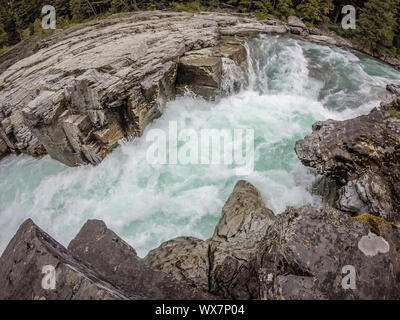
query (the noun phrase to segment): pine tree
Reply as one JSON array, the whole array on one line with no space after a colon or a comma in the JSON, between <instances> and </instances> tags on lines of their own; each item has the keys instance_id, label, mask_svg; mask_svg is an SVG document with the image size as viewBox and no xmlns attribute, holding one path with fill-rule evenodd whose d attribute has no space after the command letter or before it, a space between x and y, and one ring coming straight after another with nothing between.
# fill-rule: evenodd
<instances>
[{"instance_id":1,"label":"pine tree","mask_svg":"<svg viewBox=\"0 0 400 320\"><path fill-rule=\"evenodd\" d=\"M276 8L276 13L280 19L285 19L290 16L295 14L295 10L293 8L293 4L292 0L278 0L278 2Z\"/></svg>"},{"instance_id":2,"label":"pine tree","mask_svg":"<svg viewBox=\"0 0 400 320\"><path fill-rule=\"evenodd\" d=\"M397 25L396 16L396 4L398 0L388 0L384 1L376 0L369 0L365 5L360 14L357 25L357 39L368 46L365 46L374 54L380 46L387 47L392 47Z\"/></svg>"},{"instance_id":3,"label":"pine tree","mask_svg":"<svg viewBox=\"0 0 400 320\"><path fill-rule=\"evenodd\" d=\"M332 0L303 0L297 7L297 9L303 18L307 21L312 24L324 24L329 22L329 16L330 12L334 9L334 6Z\"/></svg>"},{"instance_id":4,"label":"pine tree","mask_svg":"<svg viewBox=\"0 0 400 320\"><path fill-rule=\"evenodd\" d=\"M20 40L24 39L28 33L27 28L31 29L33 32L33 23L36 18L41 17L41 13L42 7L46 4L46 0L19 0L13 2L12 12L16 27L16 31L18 32Z\"/></svg>"},{"instance_id":5,"label":"pine tree","mask_svg":"<svg viewBox=\"0 0 400 320\"><path fill-rule=\"evenodd\" d=\"M4 26L1 22L0 25L0 49L4 46L6 46L8 42L8 36L4 28Z\"/></svg>"},{"instance_id":6,"label":"pine tree","mask_svg":"<svg viewBox=\"0 0 400 320\"><path fill-rule=\"evenodd\" d=\"M126 11L135 11L139 10L136 0L111 0L110 7L110 12L114 13Z\"/></svg>"},{"instance_id":7,"label":"pine tree","mask_svg":"<svg viewBox=\"0 0 400 320\"><path fill-rule=\"evenodd\" d=\"M270 1L271 0L256 0L258 1L254 1L252 8L255 12L255 15L260 19L265 19L267 18L269 13L272 13L273 9L273 7Z\"/></svg>"},{"instance_id":8,"label":"pine tree","mask_svg":"<svg viewBox=\"0 0 400 320\"><path fill-rule=\"evenodd\" d=\"M73 22L79 22L84 20L93 15L95 15L95 13L94 9L89 1L90 0L70 0L70 8Z\"/></svg>"}]
</instances>

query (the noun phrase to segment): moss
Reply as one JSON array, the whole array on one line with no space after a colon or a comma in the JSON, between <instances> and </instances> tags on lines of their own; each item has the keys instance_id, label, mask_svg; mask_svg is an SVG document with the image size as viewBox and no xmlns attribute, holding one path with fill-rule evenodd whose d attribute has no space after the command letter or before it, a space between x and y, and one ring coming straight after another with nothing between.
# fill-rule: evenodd
<instances>
[{"instance_id":1,"label":"moss","mask_svg":"<svg viewBox=\"0 0 400 320\"><path fill-rule=\"evenodd\" d=\"M383 227L392 227L392 223L389 222L383 218L370 214L365 214L358 216L349 218L353 221L359 221L367 223L369 225L371 232L375 233L376 235L381 236L380 228Z\"/></svg>"},{"instance_id":2,"label":"moss","mask_svg":"<svg viewBox=\"0 0 400 320\"><path fill-rule=\"evenodd\" d=\"M386 120L390 118L395 118L400 119L400 112L394 105L390 105L387 110L388 111L388 115L387 115L382 119Z\"/></svg>"}]
</instances>

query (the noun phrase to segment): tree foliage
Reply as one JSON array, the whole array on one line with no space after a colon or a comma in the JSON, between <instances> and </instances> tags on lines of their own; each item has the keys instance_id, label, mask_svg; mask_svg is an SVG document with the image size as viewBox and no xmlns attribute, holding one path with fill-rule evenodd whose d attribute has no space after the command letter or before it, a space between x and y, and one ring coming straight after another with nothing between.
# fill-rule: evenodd
<instances>
[{"instance_id":1,"label":"tree foliage","mask_svg":"<svg viewBox=\"0 0 400 320\"><path fill-rule=\"evenodd\" d=\"M400 0L263 0L137 0L0 0L0 48L7 45L13 45L30 34L46 34L40 29L41 13L41 8L48 3L56 8L57 18L57 26L62 29L73 23L77 23L105 15L127 11L165 9L196 12L201 11L236 11L246 13L253 12L260 20L272 15L284 20L291 15L298 15L307 25L329 25L331 29L345 36L353 37L373 51L383 48L395 49L400 56ZM342 7L346 5L354 5L357 9L357 30L344 31L341 27Z\"/></svg>"},{"instance_id":2,"label":"tree foliage","mask_svg":"<svg viewBox=\"0 0 400 320\"><path fill-rule=\"evenodd\" d=\"M387 0L383 1L377 0L369 0L361 11L359 18L358 25L357 36L359 40L364 41L371 51L376 51L379 46L389 47L393 45L396 30L398 31L398 25L397 16L398 12L399 0ZM395 7L397 10L393 10Z\"/></svg>"}]
</instances>

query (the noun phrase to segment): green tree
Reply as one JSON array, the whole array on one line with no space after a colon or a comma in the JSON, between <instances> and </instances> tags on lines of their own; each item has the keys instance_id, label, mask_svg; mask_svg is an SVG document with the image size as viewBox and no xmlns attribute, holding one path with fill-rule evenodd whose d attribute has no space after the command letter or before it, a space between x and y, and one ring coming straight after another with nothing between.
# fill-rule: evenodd
<instances>
[{"instance_id":1,"label":"green tree","mask_svg":"<svg viewBox=\"0 0 400 320\"><path fill-rule=\"evenodd\" d=\"M334 6L332 0L303 0L297 7L297 9L306 22L307 21L312 24L324 24L329 22L329 16L330 12L334 9Z\"/></svg>"},{"instance_id":2,"label":"green tree","mask_svg":"<svg viewBox=\"0 0 400 320\"><path fill-rule=\"evenodd\" d=\"M253 2L253 6L250 8L253 9L255 11L255 15L260 19L266 19L268 16L268 14L272 13L273 9L273 7L270 1L271 0L259 0Z\"/></svg>"},{"instance_id":3,"label":"green tree","mask_svg":"<svg viewBox=\"0 0 400 320\"><path fill-rule=\"evenodd\" d=\"M361 11L361 13L357 22L357 36L358 40L366 45L366 48L370 49L372 53L375 53L379 47L392 47L397 25L396 17L398 5L398 0L388 0L384 1L376 0L369 0Z\"/></svg>"},{"instance_id":4,"label":"green tree","mask_svg":"<svg viewBox=\"0 0 400 320\"><path fill-rule=\"evenodd\" d=\"M276 6L276 12L277 16L281 19L285 19L290 16L295 14L295 11L293 7L293 3L292 0L278 0L278 2Z\"/></svg>"},{"instance_id":5,"label":"green tree","mask_svg":"<svg viewBox=\"0 0 400 320\"><path fill-rule=\"evenodd\" d=\"M20 41L26 37L28 28L33 32L33 23L36 18L41 17L41 11L42 7L46 4L46 0L19 0L11 3L12 7L11 7L13 18L15 22L16 30L19 35Z\"/></svg>"},{"instance_id":6,"label":"green tree","mask_svg":"<svg viewBox=\"0 0 400 320\"><path fill-rule=\"evenodd\" d=\"M51 0L53 1L49 1L49 4L55 7L56 11L57 18L60 17L71 17L70 2L65 0Z\"/></svg>"}]
</instances>

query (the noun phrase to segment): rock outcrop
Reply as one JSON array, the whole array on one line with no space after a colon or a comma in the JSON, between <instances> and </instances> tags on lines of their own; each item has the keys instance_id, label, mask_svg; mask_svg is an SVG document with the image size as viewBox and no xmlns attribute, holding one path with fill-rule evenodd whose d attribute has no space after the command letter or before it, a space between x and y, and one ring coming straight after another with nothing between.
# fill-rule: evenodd
<instances>
[{"instance_id":1,"label":"rock outcrop","mask_svg":"<svg viewBox=\"0 0 400 320\"><path fill-rule=\"evenodd\" d=\"M184 300L189 299L202 300L215 299L214 297L177 281L170 276L148 266L137 256L135 250L107 228L103 222L97 221L89 221L83 228L77 237L71 242L69 250L65 248L36 226L32 221L28 220L23 224L6 249L0 259L0 300L103 300L160 299L164 300L177 299Z\"/></svg>"},{"instance_id":2,"label":"rock outcrop","mask_svg":"<svg viewBox=\"0 0 400 320\"><path fill-rule=\"evenodd\" d=\"M20 228L10 243L0 259L0 300L74 300L90 299L97 300L113 300L128 299L135 297L126 295L120 290L106 282L95 272L72 256L67 250L39 228L29 219Z\"/></svg>"},{"instance_id":3,"label":"rock outcrop","mask_svg":"<svg viewBox=\"0 0 400 320\"><path fill-rule=\"evenodd\" d=\"M151 265L173 275L175 278L224 298L243 299L254 298L251 294L253 290L252 284L247 281L252 270L250 264L256 253L258 243L264 236L267 229L275 219L274 214L265 205L258 190L248 182L239 181L223 209L221 219L212 238L206 241L192 238L180 238L166 242L148 254L145 261Z\"/></svg>"},{"instance_id":4,"label":"rock outcrop","mask_svg":"<svg viewBox=\"0 0 400 320\"><path fill-rule=\"evenodd\" d=\"M37 157L47 154L67 165L98 164L118 143L119 139L140 136L148 123L162 114L168 101L183 93L186 88L206 98L212 98L221 92L224 74L223 61L233 65L238 70L247 74L247 55L242 41L229 36L243 36L259 33L287 32L285 26L270 26L252 18L223 14L194 14L152 11L127 14L123 18L113 17L102 21L88 23L59 32L39 43L34 52L10 66L0 76L0 158L10 153L22 152ZM232 84L237 89L247 81Z\"/></svg>"},{"instance_id":5,"label":"rock outcrop","mask_svg":"<svg viewBox=\"0 0 400 320\"><path fill-rule=\"evenodd\" d=\"M400 230L392 224L383 219L368 215L355 218L351 218L347 214L332 208L315 208L308 206L299 209L289 208L285 212L278 216L277 221L268 230L258 250L257 261L253 263L256 277L258 281L259 299L282 299L286 300L297 299L328 299L332 300L367 299L400 299L400 293L397 288L400 282L399 274L400 268L399 260L400 256Z\"/></svg>"},{"instance_id":6,"label":"rock outcrop","mask_svg":"<svg viewBox=\"0 0 400 320\"><path fill-rule=\"evenodd\" d=\"M213 299L214 297L195 289L176 280L171 276L163 272L153 269L137 256L136 251L112 231L108 229L104 222L96 220L90 220L83 227L75 239L69 244L68 249L79 260L84 261L96 272L109 282L130 295L136 295L139 293L149 299L198 300Z\"/></svg>"},{"instance_id":7,"label":"rock outcrop","mask_svg":"<svg viewBox=\"0 0 400 320\"><path fill-rule=\"evenodd\" d=\"M225 92L229 94L247 85L247 54L244 42L247 38L263 34L297 34L308 40L320 43L352 47L351 43L337 36L321 34L305 27L297 18L291 17L288 24L278 20L258 20L251 16L216 13L201 13L197 14L153 11L124 14L122 18L118 15L101 21L87 23L64 30L59 30L52 36L38 42L34 49L23 50L23 44L13 49L0 59L0 70L5 70L0 75L0 158L12 153L26 153L37 158L47 154L70 167L85 164L98 164L117 146L120 139L140 136L148 124L163 113L168 101L189 90L208 99ZM17 61L9 56L16 51L22 59Z\"/></svg>"},{"instance_id":8,"label":"rock outcrop","mask_svg":"<svg viewBox=\"0 0 400 320\"><path fill-rule=\"evenodd\" d=\"M313 127L313 133L296 144L296 153L304 165L315 168L318 173L333 181L336 186L336 201L332 204L337 208L355 215L370 213L396 223L400 222L400 97L392 102L375 109L368 114L346 121L334 121L330 120L316 123Z\"/></svg>"},{"instance_id":9,"label":"rock outcrop","mask_svg":"<svg viewBox=\"0 0 400 320\"><path fill-rule=\"evenodd\" d=\"M208 279L209 290L223 298L244 299L292 300L307 299L400 299L400 294L397 287L400 282L400 231L394 224L372 215L364 215L353 218L346 213L332 208L317 208L306 206L298 209L290 208L276 217L265 207L256 189L248 183L240 182L225 206L221 220L212 239L203 242L189 238L181 238L167 242L149 254L146 261L185 282L193 284L204 290Z\"/></svg>"},{"instance_id":10,"label":"rock outcrop","mask_svg":"<svg viewBox=\"0 0 400 320\"><path fill-rule=\"evenodd\" d=\"M347 213L331 208L316 208L309 206L288 209L277 217L267 209L257 189L248 182L240 181L224 207L221 219L212 238L206 241L183 237L166 242L152 252L143 260L138 258L134 250L100 221L88 221L66 250L29 220L23 224L0 259L0 299L201 299L206 300L218 298L229 299L257 299L280 300L319 299L400 299L398 288L400 281L400 231L398 227L382 218L367 214L351 218Z\"/></svg>"}]
</instances>

